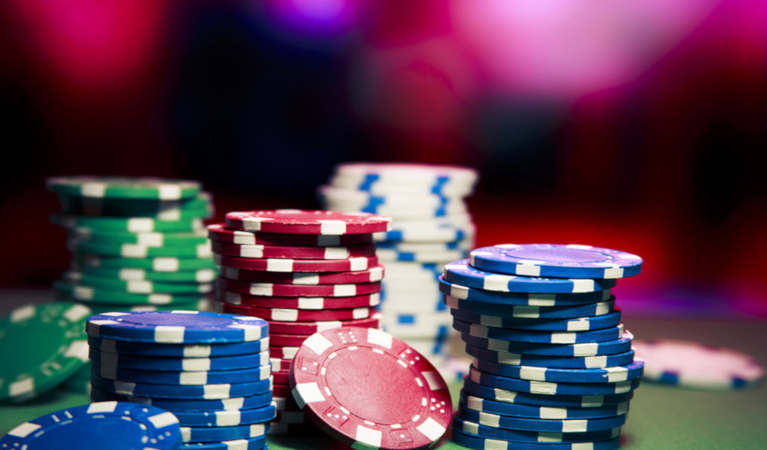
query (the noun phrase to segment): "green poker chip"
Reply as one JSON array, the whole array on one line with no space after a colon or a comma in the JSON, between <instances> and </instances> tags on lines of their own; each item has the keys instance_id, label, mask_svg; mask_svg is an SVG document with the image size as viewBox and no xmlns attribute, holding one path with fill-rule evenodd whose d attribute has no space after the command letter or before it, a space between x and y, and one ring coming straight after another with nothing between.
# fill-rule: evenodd
<instances>
[{"instance_id":1,"label":"green poker chip","mask_svg":"<svg viewBox=\"0 0 767 450\"><path fill-rule=\"evenodd\" d=\"M96 198L65 195L59 195L59 201L65 214L89 216L147 217L154 217L163 220L174 220L184 214L188 215L201 212L211 213L213 209L210 194L203 192L195 197L179 200L114 199Z\"/></svg>"},{"instance_id":2,"label":"green poker chip","mask_svg":"<svg viewBox=\"0 0 767 450\"><path fill-rule=\"evenodd\" d=\"M176 294L202 294L211 292L214 289L212 283L165 283L142 280L125 281L112 278L98 277L77 272L71 271L63 274L63 278L68 282L91 286L97 289L102 289L137 294L165 293Z\"/></svg>"},{"instance_id":3,"label":"green poker chip","mask_svg":"<svg viewBox=\"0 0 767 450\"><path fill-rule=\"evenodd\" d=\"M132 268L158 272L169 272L188 271L204 269L215 269L216 265L211 258L183 258L169 257L147 258L127 258L103 256L84 253L76 253L74 256L76 264L82 267L89 267L119 269Z\"/></svg>"},{"instance_id":4,"label":"green poker chip","mask_svg":"<svg viewBox=\"0 0 767 450\"><path fill-rule=\"evenodd\" d=\"M166 200L176 200L196 196L200 191L200 184L196 181L153 178L143 178L137 177L133 178L113 177L81 176L64 176L49 178L46 183L49 189L59 194L92 198L112 198Z\"/></svg>"},{"instance_id":5,"label":"green poker chip","mask_svg":"<svg viewBox=\"0 0 767 450\"><path fill-rule=\"evenodd\" d=\"M208 242L207 234L201 230L200 231L184 232L174 232L164 233L158 232L136 233L116 233L94 232L81 232L75 231L70 233L70 237L76 241L85 242L92 242L100 244L116 245L125 244L139 245L149 247L160 247L193 246Z\"/></svg>"},{"instance_id":6,"label":"green poker chip","mask_svg":"<svg viewBox=\"0 0 767 450\"><path fill-rule=\"evenodd\" d=\"M84 275L126 281L149 281L167 283L205 283L212 282L216 279L218 272L216 269L204 269L183 271L167 272L157 272L148 270L131 268L119 268L91 267L85 266L76 268Z\"/></svg>"},{"instance_id":7,"label":"green poker chip","mask_svg":"<svg viewBox=\"0 0 767 450\"><path fill-rule=\"evenodd\" d=\"M33 398L61 384L76 372L88 359L88 347L85 331L85 319L92 314L91 310L83 304L65 302L56 302L38 305L28 305L14 310L0 321L0 352L4 360L0 367L0 400L19 402Z\"/></svg>"},{"instance_id":8,"label":"green poker chip","mask_svg":"<svg viewBox=\"0 0 767 450\"><path fill-rule=\"evenodd\" d=\"M167 257L192 258L212 258L213 254L211 249L211 245L208 241L194 245L181 246L151 247L135 244L110 243L101 241L88 241L70 240L68 243L69 249L74 252L85 253L126 258L144 258Z\"/></svg>"},{"instance_id":9,"label":"green poker chip","mask_svg":"<svg viewBox=\"0 0 767 450\"><path fill-rule=\"evenodd\" d=\"M65 298L88 304L99 303L143 305L149 304L162 305L170 305L178 303L189 304L197 302L205 298L205 297L199 294L181 294L159 293L139 294L101 288L94 286L81 283L75 283L62 281L58 281L53 284L56 291Z\"/></svg>"},{"instance_id":10,"label":"green poker chip","mask_svg":"<svg viewBox=\"0 0 767 450\"><path fill-rule=\"evenodd\" d=\"M97 232L128 232L132 233L151 232L187 232L203 230L204 226L202 220L207 214L197 214L192 217L185 217L179 220L162 220L150 217L110 217L106 216L98 217L77 216L62 214L54 214L51 219L53 223L73 230L80 233Z\"/></svg>"}]
</instances>

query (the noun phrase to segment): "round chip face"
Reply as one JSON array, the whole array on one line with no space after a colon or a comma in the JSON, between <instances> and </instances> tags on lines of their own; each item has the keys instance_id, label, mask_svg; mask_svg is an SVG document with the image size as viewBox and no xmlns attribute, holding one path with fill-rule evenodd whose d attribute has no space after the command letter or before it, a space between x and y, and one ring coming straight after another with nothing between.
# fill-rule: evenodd
<instances>
[{"instance_id":1,"label":"round chip face","mask_svg":"<svg viewBox=\"0 0 767 450\"><path fill-rule=\"evenodd\" d=\"M299 405L314 421L349 443L385 449L404 449L430 446L441 438L447 429L452 415L450 395L446 385L440 374L428 360L402 341L380 330L354 327L344 327L313 334L302 344L289 371L293 397Z\"/></svg>"},{"instance_id":2,"label":"round chip face","mask_svg":"<svg viewBox=\"0 0 767 450\"><path fill-rule=\"evenodd\" d=\"M47 185L49 189L55 192L67 195L97 198L115 198L161 200L176 200L197 195L200 191L200 184L194 181L153 178L133 178L82 176L73 176L69 177L52 177L47 180Z\"/></svg>"},{"instance_id":3,"label":"round chip face","mask_svg":"<svg viewBox=\"0 0 767 450\"><path fill-rule=\"evenodd\" d=\"M88 307L75 303L58 302L38 305L28 305L14 310L0 322L0 353L11 359L0 365L0 400L21 401L36 396L53 388L66 380L88 360L88 348L86 337L83 332L86 319L92 312Z\"/></svg>"},{"instance_id":4,"label":"round chip face","mask_svg":"<svg viewBox=\"0 0 767 450\"><path fill-rule=\"evenodd\" d=\"M707 346L696 342L667 340L657 341L636 341L632 344L636 353L636 358L645 362L644 378L661 383L700 389L735 389L751 385L763 379L765 375L765 369L750 356L731 349Z\"/></svg>"},{"instance_id":5,"label":"round chip face","mask_svg":"<svg viewBox=\"0 0 767 450\"><path fill-rule=\"evenodd\" d=\"M451 283L492 291L507 292L542 293L587 293L614 288L616 280L600 279L576 279L532 277L512 275L503 275L478 269L470 265L468 258L450 263L445 265L444 279Z\"/></svg>"},{"instance_id":6,"label":"round chip face","mask_svg":"<svg viewBox=\"0 0 767 450\"><path fill-rule=\"evenodd\" d=\"M176 344L203 343L226 343L256 341L268 336L268 323L255 317L235 316L230 314L190 311L148 311L144 312L118 313L118 312L91 316L88 320L86 330L89 336L137 342L146 342Z\"/></svg>"},{"instance_id":7,"label":"round chip face","mask_svg":"<svg viewBox=\"0 0 767 450\"><path fill-rule=\"evenodd\" d=\"M178 419L171 413L155 407L114 401L103 401L57 411L19 425L0 439L0 448L61 449L79 448L86 450L105 449L126 450L142 448L169 449L176 449L182 441Z\"/></svg>"},{"instance_id":8,"label":"round chip face","mask_svg":"<svg viewBox=\"0 0 767 450\"><path fill-rule=\"evenodd\" d=\"M312 210L273 210L271 211L259 211L231 212L226 214L226 224L228 228L250 231L292 234L327 235L366 234L388 231L391 223L391 218L364 213L342 213L330 211Z\"/></svg>"},{"instance_id":9,"label":"round chip face","mask_svg":"<svg viewBox=\"0 0 767 450\"><path fill-rule=\"evenodd\" d=\"M501 244L495 246L479 248L471 251L470 257L472 266L486 271L535 277L595 278L600 279L617 279L637 275L641 271L642 260L639 256L621 251L585 245L571 244L566 245L554 244Z\"/></svg>"}]
</instances>

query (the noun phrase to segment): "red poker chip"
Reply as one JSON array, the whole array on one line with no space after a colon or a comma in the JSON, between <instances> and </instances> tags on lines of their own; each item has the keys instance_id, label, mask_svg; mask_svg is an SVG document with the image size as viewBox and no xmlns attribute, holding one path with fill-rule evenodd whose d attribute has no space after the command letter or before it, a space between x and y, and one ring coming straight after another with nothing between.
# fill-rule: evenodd
<instances>
[{"instance_id":1,"label":"red poker chip","mask_svg":"<svg viewBox=\"0 0 767 450\"><path fill-rule=\"evenodd\" d=\"M306 335L300 335L282 334L270 333L270 344L277 346L299 346L309 337ZM274 367L271 369L274 371Z\"/></svg>"},{"instance_id":2,"label":"red poker chip","mask_svg":"<svg viewBox=\"0 0 767 450\"><path fill-rule=\"evenodd\" d=\"M362 271L374 266L378 266L378 259L374 256L364 257L355 257L339 260L298 259L276 258L244 258L214 254L214 260L217 265L248 270L274 272L333 272Z\"/></svg>"},{"instance_id":3,"label":"red poker chip","mask_svg":"<svg viewBox=\"0 0 767 450\"><path fill-rule=\"evenodd\" d=\"M366 234L389 231L391 223L390 218L367 213L344 213L320 210L263 210L261 211L240 211L227 213L225 217L226 227L246 231L276 233L322 235Z\"/></svg>"},{"instance_id":4,"label":"red poker chip","mask_svg":"<svg viewBox=\"0 0 767 450\"><path fill-rule=\"evenodd\" d=\"M325 330L337 328L344 326L350 326L366 328L379 328L380 313L376 313L372 317L358 320L340 321L298 322L273 322L269 321L269 329L271 333L302 335L310 335Z\"/></svg>"},{"instance_id":5,"label":"red poker chip","mask_svg":"<svg viewBox=\"0 0 767 450\"><path fill-rule=\"evenodd\" d=\"M313 286L316 285L331 285L340 284L377 282L383 280L384 270L384 266L380 265L363 270L351 272L336 272L314 273L309 272L297 273L287 273L246 270L223 266L220 272L221 277L231 280L255 283L268 283Z\"/></svg>"},{"instance_id":6,"label":"red poker chip","mask_svg":"<svg viewBox=\"0 0 767 450\"><path fill-rule=\"evenodd\" d=\"M376 306L380 303L380 294L376 293L345 297L278 297L254 296L219 290L216 293L216 299L221 302L228 304L248 307L271 308L282 308L304 310L345 309Z\"/></svg>"},{"instance_id":7,"label":"red poker chip","mask_svg":"<svg viewBox=\"0 0 767 450\"><path fill-rule=\"evenodd\" d=\"M289 370L290 365L293 359L286 359L271 357L270 362L273 371Z\"/></svg>"},{"instance_id":8,"label":"red poker chip","mask_svg":"<svg viewBox=\"0 0 767 450\"><path fill-rule=\"evenodd\" d=\"M376 311L376 307L366 307L343 309L321 310L307 310L280 308L268 308L240 305L234 305L226 303L223 306L223 312L248 316L252 316L272 321L295 322L338 320L347 320L367 318L372 316Z\"/></svg>"},{"instance_id":9,"label":"red poker chip","mask_svg":"<svg viewBox=\"0 0 767 450\"><path fill-rule=\"evenodd\" d=\"M213 252L223 255L247 258L283 258L306 259L337 260L347 259L351 257L370 256L375 256L376 252L376 245L363 245L344 247L312 247L290 246L244 245L221 243L213 240L211 246Z\"/></svg>"},{"instance_id":10,"label":"red poker chip","mask_svg":"<svg viewBox=\"0 0 767 450\"><path fill-rule=\"evenodd\" d=\"M356 444L383 449L410 449L430 446L439 440L447 430L452 414L451 398L446 384L437 370L426 358L402 341L380 330L366 328L346 327L316 333L304 341L294 359L290 374L293 397L308 417L334 436L352 445Z\"/></svg>"},{"instance_id":11,"label":"red poker chip","mask_svg":"<svg viewBox=\"0 0 767 450\"><path fill-rule=\"evenodd\" d=\"M270 353L270 357L274 357L284 359L292 359L298 351L300 347L284 347L270 346L269 349Z\"/></svg>"},{"instance_id":12,"label":"red poker chip","mask_svg":"<svg viewBox=\"0 0 767 450\"><path fill-rule=\"evenodd\" d=\"M275 384L288 385L289 385L290 381L289 380L289 371L281 371L277 372L273 371L272 374L273 379Z\"/></svg>"},{"instance_id":13,"label":"red poker chip","mask_svg":"<svg viewBox=\"0 0 767 450\"><path fill-rule=\"evenodd\" d=\"M252 296L283 297L298 297L302 296L319 297L346 297L362 295L380 292L381 288L381 282L350 284L318 285L301 285L245 282L220 278L218 281L219 288L231 292L244 294Z\"/></svg>"},{"instance_id":14,"label":"red poker chip","mask_svg":"<svg viewBox=\"0 0 767 450\"><path fill-rule=\"evenodd\" d=\"M287 234L265 233L245 231L226 228L224 223L208 225L208 236L213 241L224 243L243 245L295 246L322 247L332 247L369 244L374 243L372 234L321 235L309 235Z\"/></svg>"},{"instance_id":15,"label":"red poker chip","mask_svg":"<svg viewBox=\"0 0 767 450\"><path fill-rule=\"evenodd\" d=\"M291 388L289 384L282 384L274 382L273 387L272 394L273 392L273 398L282 398L286 399L284 403L288 405L295 404L295 402L290 392ZM280 406L286 406L284 405L277 405ZM300 410L297 407L296 410ZM285 409L284 408L279 409Z\"/></svg>"}]
</instances>

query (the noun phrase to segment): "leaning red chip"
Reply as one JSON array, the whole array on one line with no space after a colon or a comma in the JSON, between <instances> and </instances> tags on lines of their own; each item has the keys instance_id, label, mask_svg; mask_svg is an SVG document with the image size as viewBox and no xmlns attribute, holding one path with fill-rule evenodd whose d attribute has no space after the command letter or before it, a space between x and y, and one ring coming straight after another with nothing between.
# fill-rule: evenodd
<instances>
[{"instance_id":1,"label":"leaning red chip","mask_svg":"<svg viewBox=\"0 0 767 450\"><path fill-rule=\"evenodd\" d=\"M251 307L274 308L283 308L305 310L342 309L375 306L380 303L380 293L363 294L358 296L338 297L287 297L265 296L254 296L227 291L219 290L216 293L216 300L229 304Z\"/></svg>"},{"instance_id":2,"label":"leaning red chip","mask_svg":"<svg viewBox=\"0 0 767 450\"><path fill-rule=\"evenodd\" d=\"M268 321L269 325L269 329L271 333L291 334L297 334L310 335L318 332L345 326L349 327L378 328L379 326L380 313L376 313L372 317L358 320L342 321L295 322L278 322Z\"/></svg>"},{"instance_id":3,"label":"leaning red chip","mask_svg":"<svg viewBox=\"0 0 767 450\"><path fill-rule=\"evenodd\" d=\"M296 234L328 235L365 234L388 231L391 224L391 218L367 213L344 213L320 210L263 210L261 211L239 211L227 213L225 219L227 228L257 232Z\"/></svg>"},{"instance_id":4,"label":"leaning red chip","mask_svg":"<svg viewBox=\"0 0 767 450\"><path fill-rule=\"evenodd\" d=\"M285 297L348 297L375 293L381 290L381 282L367 283L359 283L324 285L304 285L261 283L255 283L238 281L221 278L218 281L219 288L226 291L252 296Z\"/></svg>"},{"instance_id":5,"label":"leaning red chip","mask_svg":"<svg viewBox=\"0 0 767 450\"><path fill-rule=\"evenodd\" d=\"M291 273L270 272L238 269L231 267L221 267L220 277L232 280L256 283L266 283L300 285L312 286L315 285L326 285L377 282L383 280L384 270L384 266L378 265L364 270L349 272L336 272L314 273L309 272Z\"/></svg>"},{"instance_id":6,"label":"leaning red chip","mask_svg":"<svg viewBox=\"0 0 767 450\"><path fill-rule=\"evenodd\" d=\"M275 321L303 322L310 321L342 320L361 319L371 317L376 311L376 307L365 307L345 309L319 310L305 310L281 308L271 308L255 307L243 305L235 305L223 303L223 312L240 315L258 317L266 320Z\"/></svg>"},{"instance_id":7,"label":"leaning red chip","mask_svg":"<svg viewBox=\"0 0 767 450\"><path fill-rule=\"evenodd\" d=\"M226 228L224 223L208 225L208 235L211 240L216 242L245 245L297 246L327 247L356 245L373 243L373 234L321 235L307 235L264 233L230 229Z\"/></svg>"},{"instance_id":8,"label":"leaning red chip","mask_svg":"<svg viewBox=\"0 0 767 450\"><path fill-rule=\"evenodd\" d=\"M447 385L435 367L423 356L402 341L380 330L367 328L346 327L324 331L310 336L298 350L290 370L290 378L293 397L306 415L328 432L348 443L384 449L412 449L430 446L439 440L447 430L452 414L451 400Z\"/></svg>"},{"instance_id":9,"label":"leaning red chip","mask_svg":"<svg viewBox=\"0 0 767 450\"><path fill-rule=\"evenodd\" d=\"M240 269L273 272L282 272L286 273L295 272L335 272L358 271L367 270L369 267L378 266L378 259L374 256L364 257L352 257L347 259L337 260L295 259L267 258L244 258L214 254L214 261L217 265L230 267Z\"/></svg>"},{"instance_id":10,"label":"leaning red chip","mask_svg":"<svg viewBox=\"0 0 767 450\"><path fill-rule=\"evenodd\" d=\"M292 246L251 245L229 244L212 241L212 251L218 254L246 258L283 258L306 259L339 260L352 257L369 256L375 256L376 252L375 245L366 244L362 245L343 247L314 247Z\"/></svg>"}]
</instances>

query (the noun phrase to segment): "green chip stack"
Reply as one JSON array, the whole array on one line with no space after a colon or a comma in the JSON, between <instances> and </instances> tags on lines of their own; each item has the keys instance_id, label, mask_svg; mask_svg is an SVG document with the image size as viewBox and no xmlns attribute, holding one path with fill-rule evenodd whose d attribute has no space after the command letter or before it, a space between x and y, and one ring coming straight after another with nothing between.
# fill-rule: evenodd
<instances>
[{"instance_id":1,"label":"green chip stack","mask_svg":"<svg viewBox=\"0 0 767 450\"><path fill-rule=\"evenodd\" d=\"M203 221L213 215L213 208L210 195L202 191L199 182L150 178L132 178L73 176L47 179L47 187L58 195L62 210L51 218L53 222L70 230L67 244L73 255L71 267L54 286L58 299L88 305L94 314L116 311L157 310L205 310L217 273ZM65 383L77 391L83 391L90 379L90 368L87 364Z\"/></svg>"}]
</instances>

